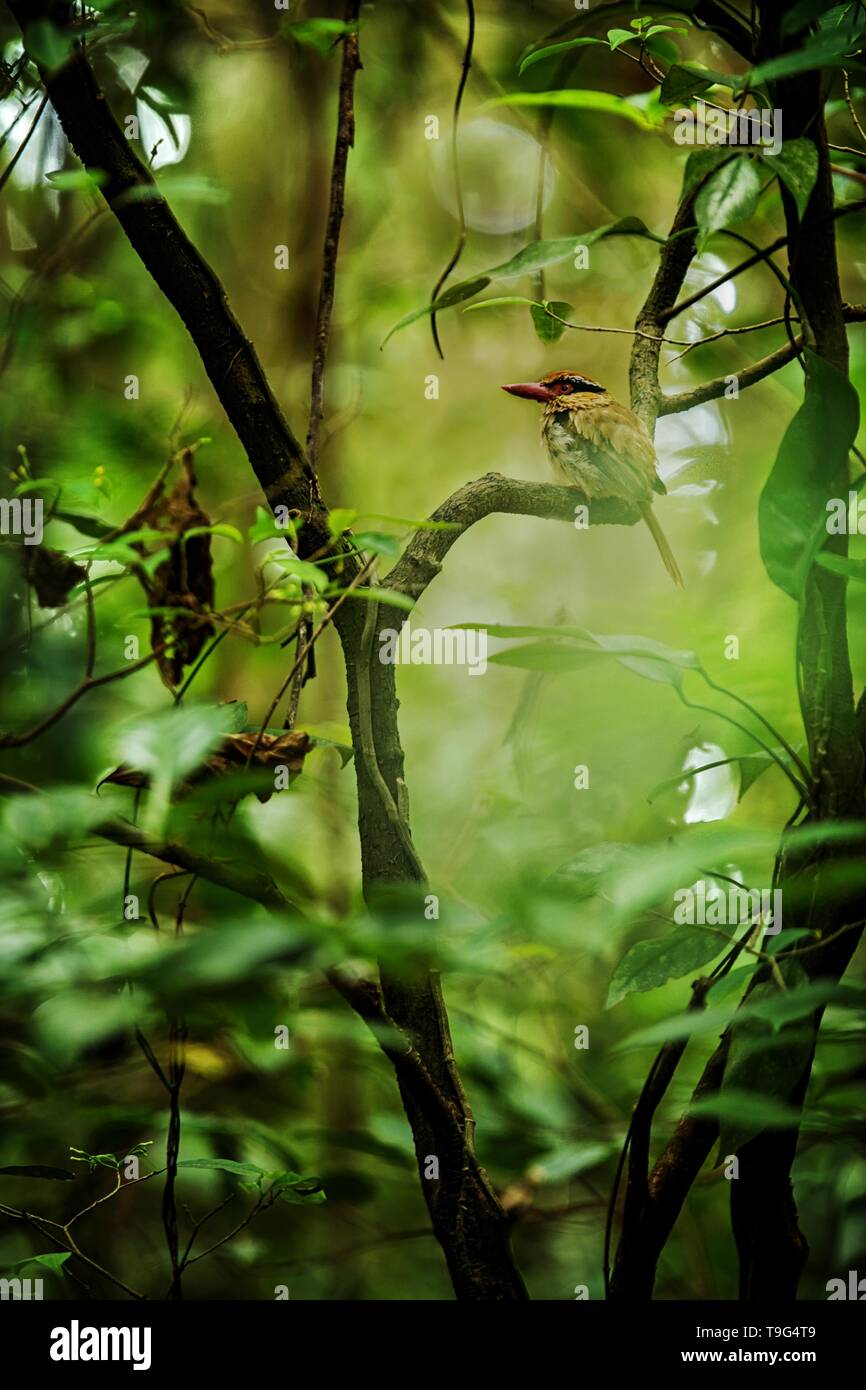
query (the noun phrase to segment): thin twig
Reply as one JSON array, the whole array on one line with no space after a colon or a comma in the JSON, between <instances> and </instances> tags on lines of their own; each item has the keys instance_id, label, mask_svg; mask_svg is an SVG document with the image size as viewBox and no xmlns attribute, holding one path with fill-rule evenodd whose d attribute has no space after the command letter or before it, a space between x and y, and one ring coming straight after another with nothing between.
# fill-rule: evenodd
<instances>
[{"instance_id":1,"label":"thin twig","mask_svg":"<svg viewBox=\"0 0 866 1390\"><path fill-rule=\"evenodd\" d=\"M453 112L451 150L453 175L459 227L457 244L447 264L438 279L431 295L431 303L435 302L448 279L459 262L466 244L468 233L460 172L459 151L459 121L462 102L472 63L476 22L474 0L465 0L468 24L467 36ZM430 313L431 330L435 346L440 358L444 358L438 331L436 313Z\"/></svg>"},{"instance_id":2,"label":"thin twig","mask_svg":"<svg viewBox=\"0 0 866 1390\"><path fill-rule=\"evenodd\" d=\"M343 38L343 56L339 89L337 132L331 176L329 210L325 236L322 275L320 286L314 342L310 413L306 444L310 467L316 468L319 449L319 431L323 412L325 368L330 337L336 284L336 274L341 226L344 217L346 176L349 150L353 147L355 134L354 89L356 74L362 67L359 51L358 27L360 0L347 0L345 11L346 32Z\"/></svg>"}]
</instances>

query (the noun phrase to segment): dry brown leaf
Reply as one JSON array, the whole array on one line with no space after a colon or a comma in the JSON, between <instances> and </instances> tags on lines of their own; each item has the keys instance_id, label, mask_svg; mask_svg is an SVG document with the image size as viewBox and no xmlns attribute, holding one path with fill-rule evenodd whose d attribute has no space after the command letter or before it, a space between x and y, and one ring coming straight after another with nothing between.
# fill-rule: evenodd
<instances>
[{"instance_id":1,"label":"dry brown leaf","mask_svg":"<svg viewBox=\"0 0 866 1390\"><path fill-rule=\"evenodd\" d=\"M86 570L66 555L44 546L31 547L23 545L22 550L25 579L35 590L39 606L45 608L58 608L65 605L70 590L86 578Z\"/></svg>"},{"instance_id":2,"label":"dry brown leaf","mask_svg":"<svg viewBox=\"0 0 866 1390\"><path fill-rule=\"evenodd\" d=\"M170 493L165 494L163 473L155 482L141 506L123 527L121 533L148 527L164 532L170 548L169 556L150 577L138 571L151 608L172 608L188 610L190 616L154 614L151 623L151 649L155 651L164 646L157 657L157 664L164 683L172 690L179 685L185 668L193 663L215 630L207 615L213 606L215 596L210 535L198 535L184 541L185 534L195 528L210 525L210 520L196 500L192 448L182 450L180 475ZM144 553L146 547L136 545Z\"/></svg>"},{"instance_id":3,"label":"dry brown leaf","mask_svg":"<svg viewBox=\"0 0 866 1390\"><path fill-rule=\"evenodd\" d=\"M289 731L281 735L264 734L260 736L254 732L227 735L218 747L194 774L178 789L180 793L213 778L238 772L248 768L263 771L286 766L291 778L303 772L304 760L315 744L309 735L302 731ZM148 777L141 771L122 765L99 782L142 788L149 786ZM256 791L257 798L264 803L273 794L269 791Z\"/></svg>"}]
</instances>

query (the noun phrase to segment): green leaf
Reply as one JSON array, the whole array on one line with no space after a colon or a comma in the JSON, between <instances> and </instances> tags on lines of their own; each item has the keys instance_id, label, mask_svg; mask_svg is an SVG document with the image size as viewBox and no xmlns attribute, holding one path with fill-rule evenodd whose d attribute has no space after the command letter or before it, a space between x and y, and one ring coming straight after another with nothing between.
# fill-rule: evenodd
<instances>
[{"instance_id":1,"label":"green leaf","mask_svg":"<svg viewBox=\"0 0 866 1390\"><path fill-rule=\"evenodd\" d=\"M565 627L555 628L530 625L514 625L466 623L453 625L459 628L485 631L491 636L499 638L538 636L566 639L567 646L561 642L532 644L493 655L488 659L495 663L551 672L572 670L585 663L579 657L594 652L614 657L624 667L646 678L680 687L686 670L701 671L700 664L694 652L676 650L649 638L627 635L598 635L585 629Z\"/></svg>"},{"instance_id":2,"label":"green leaf","mask_svg":"<svg viewBox=\"0 0 866 1390\"><path fill-rule=\"evenodd\" d=\"M531 53L521 61L519 68L519 75L523 74L528 68L539 62L547 59L584 46L595 45L608 46L602 39L590 37L582 37L546 46Z\"/></svg>"},{"instance_id":3,"label":"green leaf","mask_svg":"<svg viewBox=\"0 0 866 1390\"><path fill-rule=\"evenodd\" d=\"M271 513L259 505L256 509L256 520L247 530L248 539L253 543L274 539L288 540L296 537L296 526L290 522L287 526L279 526Z\"/></svg>"},{"instance_id":4,"label":"green leaf","mask_svg":"<svg viewBox=\"0 0 866 1390\"><path fill-rule=\"evenodd\" d=\"M699 767L682 771L675 776L664 780L656 785L649 794L648 800L651 804L658 796L670 791L678 790L683 782L693 779L702 773L720 767L735 764L739 766L740 775L739 802L760 775L774 765L774 759L768 754L761 751L753 754L736 755L711 761ZM784 749L778 747L775 752L782 761L787 761L787 756Z\"/></svg>"},{"instance_id":5,"label":"green leaf","mask_svg":"<svg viewBox=\"0 0 866 1390\"><path fill-rule=\"evenodd\" d=\"M77 170L58 170L47 173L45 177L49 180L53 187L63 191L88 191L103 186L107 181L108 175L103 171L98 169L91 171L83 169Z\"/></svg>"},{"instance_id":6,"label":"green leaf","mask_svg":"<svg viewBox=\"0 0 866 1390\"><path fill-rule=\"evenodd\" d=\"M747 90L759 83L774 81L800 73L825 67L842 68L857 71L863 70L863 64L845 56L858 47L858 39L850 31L834 30L813 34L801 49L772 58L743 75L739 80L740 90Z\"/></svg>"},{"instance_id":7,"label":"green leaf","mask_svg":"<svg viewBox=\"0 0 866 1390\"><path fill-rule=\"evenodd\" d=\"M385 533L375 531L357 532L353 537L354 544L360 549L391 558L398 558L402 551L402 546L398 538Z\"/></svg>"},{"instance_id":8,"label":"green leaf","mask_svg":"<svg viewBox=\"0 0 866 1390\"><path fill-rule=\"evenodd\" d=\"M635 846L616 842L603 842L580 852L557 869L548 881L553 886L565 888L574 901L583 901L596 895L606 876L619 869L635 852Z\"/></svg>"},{"instance_id":9,"label":"green leaf","mask_svg":"<svg viewBox=\"0 0 866 1390\"><path fill-rule=\"evenodd\" d=\"M339 537L354 524L359 514L356 509L344 508L333 508L328 515L328 526L330 534L335 538Z\"/></svg>"},{"instance_id":10,"label":"green leaf","mask_svg":"<svg viewBox=\"0 0 866 1390\"><path fill-rule=\"evenodd\" d=\"M801 1113L782 1101L766 1094L758 1094L745 1088L725 1086L721 1092L692 1103L688 1113L692 1116L713 1118L729 1122L724 1126L719 1149L719 1161L736 1151L746 1140L767 1129L782 1129L796 1127L799 1123Z\"/></svg>"},{"instance_id":11,"label":"green leaf","mask_svg":"<svg viewBox=\"0 0 866 1390\"><path fill-rule=\"evenodd\" d=\"M301 586L308 586L319 592L323 592L329 585L330 579L326 571L318 566L308 561L301 560L287 549L285 552L275 552L268 556L268 560L280 566L288 576L296 580Z\"/></svg>"},{"instance_id":12,"label":"green leaf","mask_svg":"<svg viewBox=\"0 0 866 1390\"><path fill-rule=\"evenodd\" d=\"M594 658L595 653L564 644L542 643L532 643L509 649L489 656L488 661L493 664L552 674L563 674L581 668Z\"/></svg>"},{"instance_id":13,"label":"green leaf","mask_svg":"<svg viewBox=\"0 0 866 1390\"><path fill-rule=\"evenodd\" d=\"M760 497L758 511L761 555L770 580L796 600L802 594L808 574L827 536L827 496L847 496L849 452L858 432L859 399L847 376L810 350L806 348L807 386L804 402L786 430L770 475Z\"/></svg>"},{"instance_id":14,"label":"green leaf","mask_svg":"<svg viewBox=\"0 0 866 1390\"><path fill-rule=\"evenodd\" d=\"M541 342L548 344L556 343L563 335L566 325L557 320L565 318L572 312L572 304L562 301L544 301L541 305L533 303L530 309L531 318L537 334ZM551 313L556 315L556 318L551 317Z\"/></svg>"},{"instance_id":15,"label":"green leaf","mask_svg":"<svg viewBox=\"0 0 866 1390\"><path fill-rule=\"evenodd\" d=\"M695 214L699 229L699 249L703 248L714 232L747 220L754 214L761 188L761 183L755 161L748 155L739 155L718 169L698 194L695 203Z\"/></svg>"},{"instance_id":16,"label":"green leaf","mask_svg":"<svg viewBox=\"0 0 866 1390\"><path fill-rule=\"evenodd\" d=\"M220 1171L224 1171L244 1179L264 1177L265 1170L255 1164L238 1162L232 1160L217 1158L201 1158L197 1159L178 1160L177 1168L187 1168Z\"/></svg>"},{"instance_id":17,"label":"green leaf","mask_svg":"<svg viewBox=\"0 0 866 1390\"><path fill-rule=\"evenodd\" d=\"M246 702L233 700L217 706L216 710L221 719L221 729L223 733L228 734L243 732L249 729L248 721L249 717L248 706Z\"/></svg>"},{"instance_id":18,"label":"green leaf","mask_svg":"<svg viewBox=\"0 0 866 1390\"><path fill-rule=\"evenodd\" d=\"M616 1045L616 1051L648 1046L658 1047L667 1043L694 1037L721 1033L730 1021L734 1005L732 1001L726 1004L700 1010L689 1010L628 1035L623 1041Z\"/></svg>"},{"instance_id":19,"label":"green leaf","mask_svg":"<svg viewBox=\"0 0 866 1390\"><path fill-rule=\"evenodd\" d=\"M65 1262L71 1258L71 1251L53 1252L30 1256L15 1263L14 1268L21 1268L26 1266L35 1265L41 1269L45 1269L58 1276L62 1273Z\"/></svg>"},{"instance_id":20,"label":"green leaf","mask_svg":"<svg viewBox=\"0 0 866 1390\"><path fill-rule=\"evenodd\" d=\"M26 50L37 62L49 69L53 69L63 63L70 53L77 36L69 30L63 30L46 19L41 19L25 26L23 38Z\"/></svg>"},{"instance_id":21,"label":"green leaf","mask_svg":"<svg viewBox=\"0 0 866 1390\"><path fill-rule=\"evenodd\" d=\"M537 271L545 267L574 257L578 249L605 238L621 235L631 235L645 237L660 243L664 240L653 235L639 218L628 217L576 236L529 243L507 261L453 286L435 301L404 316L389 331L381 344L382 348L396 332L423 317L459 304L479 293L494 280L506 280Z\"/></svg>"},{"instance_id":22,"label":"green leaf","mask_svg":"<svg viewBox=\"0 0 866 1390\"><path fill-rule=\"evenodd\" d=\"M229 539L238 544L243 544L243 536L237 528L227 523L216 523L211 525L191 527L182 534L184 542L197 536L206 535L217 536Z\"/></svg>"},{"instance_id":23,"label":"green leaf","mask_svg":"<svg viewBox=\"0 0 866 1390\"><path fill-rule=\"evenodd\" d=\"M35 797L20 797L9 799L2 808L2 822L5 833L17 844L32 853L38 853L52 847L79 843L89 830L105 820L105 810L96 797L77 788L61 788L50 790Z\"/></svg>"},{"instance_id":24,"label":"green leaf","mask_svg":"<svg viewBox=\"0 0 866 1390\"><path fill-rule=\"evenodd\" d=\"M322 56L327 55L342 36L357 29L359 25L332 18L315 18L306 20L284 23L281 31L284 36L292 39L306 47L312 48Z\"/></svg>"},{"instance_id":25,"label":"green leaf","mask_svg":"<svg viewBox=\"0 0 866 1390\"><path fill-rule=\"evenodd\" d=\"M385 585L372 588L358 586L351 590L346 590L350 599L357 598L367 601L372 601L409 612L415 608L415 601L399 591L388 589Z\"/></svg>"},{"instance_id":26,"label":"green leaf","mask_svg":"<svg viewBox=\"0 0 866 1390\"><path fill-rule=\"evenodd\" d=\"M665 106L679 107L690 98L700 95L716 84L718 79L716 73L694 64L673 64L668 71L661 85L660 92L660 100Z\"/></svg>"},{"instance_id":27,"label":"green leaf","mask_svg":"<svg viewBox=\"0 0 866 1390\"><path fill-rule=\"evenodd\" d=\"M638 39L637 34L630 30L614 28L607 31L607 37L609 46L612 51L616 51L623 43Z\"/></svg>"},{"instance_id":28,"label":"green leaf","mask_svg":"<svg viewBox=\"0 0 866 1390\"><path fill-rule=\"evenodd\" d=\"M24 1177L48 1180L61 1181L74 1180L75 1174L65 1169L41 1165L14 1165L10 1166L0 1167L0 1176Z\"/></svg>"},{"instance_id":29,"label":"green leaf","mask_svg":"<svg viewBox=\"0 0 866 1390\"><path fill-rule=\"evenodd\" d=\"M866 1009L866 987L843 985L831 980L817 980L788 988L784 992L771 984L760 989L767 989L758 1002L750 1002L749 1017L768 1023L775 1032L788 1023L806 1017L818 1009L830 1005L862 1011ZM753 992L752 1000L758 995L758 989Z\"/></svg>"},{"instance_id":30,"label":"green leaf","mask_svg":"<svg viewBox=\"0 0 866 1390\"><path fill-rule=\"evenodd\" d=\"M291 1172L266 1175L270 1184L275 1189L282 1200L290 1204L305 1205L320 1204L326 1201L326 1194L322 1187L321 1180L315 1176L304 1176Z\"/></svg>"},{"instance_id":31,"label":"green leaf","mask_svg":"<svg viewBox=\"0 0 866 1390\"><path fill-rule=\"evenodd\" d=\"M483 107L490 108L506 105L514 107L551 107L561 109L592 111L623 117L643 131L655 131L658 123L630 100L603 91L572 89L568 88L544 92L515 92L486 102Z\"/></svg>"},{"instance_id":32,"label":"green leaf","mask_svg":"<svg viewBox=\"0 0 866 1390\"><path fill-rule=\"evenodd\" d=\"M145 719L122 732L118 749L122 761L146 773L150 781L150 788L144 820L145 827L153 833L160 833L167 815L173 789L191 772L200 766L221 740L224 732L224 716L220 709L197 706L177 706Z\"/></svg>"},{"instance_id":33,"label":"green leaf","mask_svg":"<svg viewBox=\"0 0 866 1390\"><path fill-rule=\"evenodd\" d=\"M679 651L651 639L634 636L602 636L595 634L587 634L600 650L612 656L624 667L645 678L672 685L677 689L681 688L683 675L687 670L700 671L701 667L696 655L690 651Z\"/></svg>"},{"instance_id":34,"label":"green leaf","mask_svg":"<svg viewBox=\"0 0 866 1390\"><path fill-rule=\"evenodd\" d=\"M761 158L766 167L779 177L794 198L800 219L802 219L817 177L818 169L818 152L811 140L802 138L784 142L778 154L774 156L763 154Z\"/></svg>"},{"instance_id":35,"label":"green leaf","mask_svg":"<svg viewBox=\"0 0 866 1390\"><path fill-rule=\"evenodd\" d=\"M795 35L803 30L825 13L838 7L838 0L798 0L798 2L784 10L781 20L781 34L786 37Z\"/></svg>"},{"instance_id":36,"label":"green leaf","mask_svg":"<svg viewBox=\"0 0 866 1390\"><path fill-rule=\"evenodd\" d=\"M706 185L710 175L722 165L728 162L734 157L728 149L723 147L710 147L695 150L689 155L685 169L681 200L692 194L699 185Z\"/></svg>"},{"instance_id":37,"label":"green leaf","mask_svg":"<svg viewBox=\"0 0 866 1390\"><path fill-rule=\"evenodd\" d=\"M594 1142L588 1141L564 1145L533 1160L526 1171L532 1184L544 1185L564 1182L597 1167L611 1157L617 1150L617 1145L607 1142Z\"/></svg>"},{"instance_id":38,"label":"green leaf","mask_svg":"<svg viewBox=\"0 0 866 1390\"><path fill-rule=\"evenodd\" d=\"M686 926L679 928L660 938L638 942L629 949L614 971L607 996L606 1007L612 1007L629 993L649 991L697 970L717 957L727 948L725 937L731 934L721 928L717 930Z\"/></svg>"}]
</instances>

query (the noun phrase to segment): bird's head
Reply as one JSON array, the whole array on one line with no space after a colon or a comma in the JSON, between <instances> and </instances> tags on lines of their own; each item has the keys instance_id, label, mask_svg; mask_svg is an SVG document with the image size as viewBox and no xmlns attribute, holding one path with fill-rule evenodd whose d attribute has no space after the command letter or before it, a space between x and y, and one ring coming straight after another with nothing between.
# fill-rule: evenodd
<instances>
[{"instance_id":1,"label":"bird's head","mask_svg":"<svg viewBox=\"0 0 866 1390\"><path fill-rule=\"evenodd\" d=\"M512 395L538 401L547 406L560 402L567 407L571 398L588 394L607 395L606 388L580 372L560 370L548 374L537 381L505 385L501 388Z\"/></svg>"}]
</instances>

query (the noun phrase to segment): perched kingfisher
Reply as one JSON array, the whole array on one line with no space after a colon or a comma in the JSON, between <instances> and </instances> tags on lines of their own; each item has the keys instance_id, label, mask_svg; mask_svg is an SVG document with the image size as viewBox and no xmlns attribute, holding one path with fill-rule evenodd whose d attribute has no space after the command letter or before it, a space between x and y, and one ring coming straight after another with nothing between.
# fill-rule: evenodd
<instances>
[{"instance_id":1,"label":"perched kingfisher","mask_svg":"<svg viewBox=\"0 0 866 1390\"><path fill-rule=\"evenodd\" d=\"M505 385L503 391L543 403L542 435L554 472L569 485L580 489L590 499L617 497L638 506L656 544L664 564L676 587L684 587L682 576L666 538L652 511L652 493L665 494L667 490L657 471L657 458L652 439L644 424L601 385L578 371L555 371L534 382Z\"/></svg>"}]
</instances>

